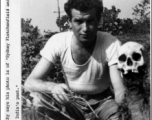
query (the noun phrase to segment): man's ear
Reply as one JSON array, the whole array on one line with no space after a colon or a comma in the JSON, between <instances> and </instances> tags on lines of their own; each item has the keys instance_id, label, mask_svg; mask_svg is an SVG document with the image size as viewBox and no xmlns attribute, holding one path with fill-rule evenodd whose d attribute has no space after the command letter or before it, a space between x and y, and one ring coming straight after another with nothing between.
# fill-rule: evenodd
<instances>
[{"instance_id":1,"label":"man's ear","mask_svg":"<svg viewBox=\"0 0 152 120\"><path fill-rule=\"evenodd\" d=\"M68 22L71 30L72 27L71 20L72 19L68 18Z\"/></svg>"}]
</instances>

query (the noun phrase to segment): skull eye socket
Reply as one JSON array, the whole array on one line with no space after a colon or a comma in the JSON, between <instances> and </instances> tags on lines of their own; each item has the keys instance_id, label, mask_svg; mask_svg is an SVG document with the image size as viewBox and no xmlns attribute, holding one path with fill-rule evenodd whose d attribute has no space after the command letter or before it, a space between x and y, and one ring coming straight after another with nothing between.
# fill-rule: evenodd
<instances>
[{"instance_id":1,"label":"skull eye socket","mask_svg":"<svg viewBox=\"0 0 152 120\"><path fill-rule=\"evenodd\" d=\"M118 59L119 59L119 61L125 62L127 58L125 54L121 55Z\"/></svg>"},{"instance_id":2,"label":"skull eye socket","mask_svg":"<svg viewBox=\"0 0 152 120\"><path fill-rule=\"evenodd\" d=\"M132 55L133 60L138 61L141 59L141 55L139 53L135 53L135 51Z\"/></svg>"}]
</instances>

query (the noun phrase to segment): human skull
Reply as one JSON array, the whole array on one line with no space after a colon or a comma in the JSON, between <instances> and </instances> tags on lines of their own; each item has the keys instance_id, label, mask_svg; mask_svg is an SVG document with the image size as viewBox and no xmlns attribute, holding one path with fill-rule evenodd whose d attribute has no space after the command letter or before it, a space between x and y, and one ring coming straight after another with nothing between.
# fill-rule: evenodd
<instances>
[{"instance_id":1,"label":"human skull","mask_svg":"<svg viewBox=\"0 0 152 120\"><path fill-rule=\"evenodd\" d=\"M139 73L138 68L145 65L147 56L144 54L146 53L144 48L143 45L140 44L136 42L128 42L124 44L120 47L118 55L119 55L118 60L118 68L121 72L122 70L122 74L128 74L129 71L133 73Z\"/></svg>"}]
</instances>

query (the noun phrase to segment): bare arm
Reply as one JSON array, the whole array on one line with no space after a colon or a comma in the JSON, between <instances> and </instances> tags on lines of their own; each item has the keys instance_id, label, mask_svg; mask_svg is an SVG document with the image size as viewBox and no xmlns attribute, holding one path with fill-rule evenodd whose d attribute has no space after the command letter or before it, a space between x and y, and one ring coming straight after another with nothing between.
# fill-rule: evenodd
<instances>
[{"instance_id":1,"label":"bare arm","mask_svg":"<svg viewBox=\"0 0 152 120\"><path fill-rule=\"evenodd\" d=\"M30 75L27 79L24 85L26 89L27 89L33 92L40 92L49 93L53 93L56 100L61 103L66 100L68 100L67 96L65 96L66 92L67 90L68 92L68 88L66 84L59 84L52 82L48 81L44 81L44 79L53 67L53 63L52 63L44 58L41 58L41 59L34 69Z\"/></svg>"},{"instance_id":2,"label":"bare arm","mask_svg":"<svg viewBox=\"0 0 152 120\"><path fill-rule=\"evenodd\" d=\"M34 92L50 92L50 90L54 85L56 83L50 82L43 81L43 80L52 68L53 67L53 63L50 62L43 58L41 58L41 59L36 66L30 75L27 79L24 85L25 87L26 88Z\"/></svg>"},{"instance_id":3,"label":"bare arm","mask_svg":"<svg viewBox=\"0 0 152 120\"><path fill-rule=\"evenodd\" d=\"M111 80L114 90L115 97L115 101L119 104L121 104L123 101L125 97L125 91L126 89L123 83L123 80L120 74L120 70L119 72L116 64L111 66L110 66L109 70L110 68L110 74Z\"/></svg>"}]
</instances>

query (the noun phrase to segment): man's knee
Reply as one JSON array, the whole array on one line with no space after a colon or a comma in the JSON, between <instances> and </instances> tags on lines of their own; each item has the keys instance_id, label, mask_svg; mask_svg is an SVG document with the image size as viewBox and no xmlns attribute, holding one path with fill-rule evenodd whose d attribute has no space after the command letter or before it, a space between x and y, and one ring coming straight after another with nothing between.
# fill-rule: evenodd
<instances>
[{"instance_id":1,"label":"man's knee","mask_svg":"<svg viewBox=\"0 0 152 120\"><path fill-rule=\"evenodd\" d=\"M118 106L114 99L109 99L111 100L108 100L101 104L97 110L98 112L98 116L103 120L119 120L119 117Z\"/></svg>"}]
</instances>

